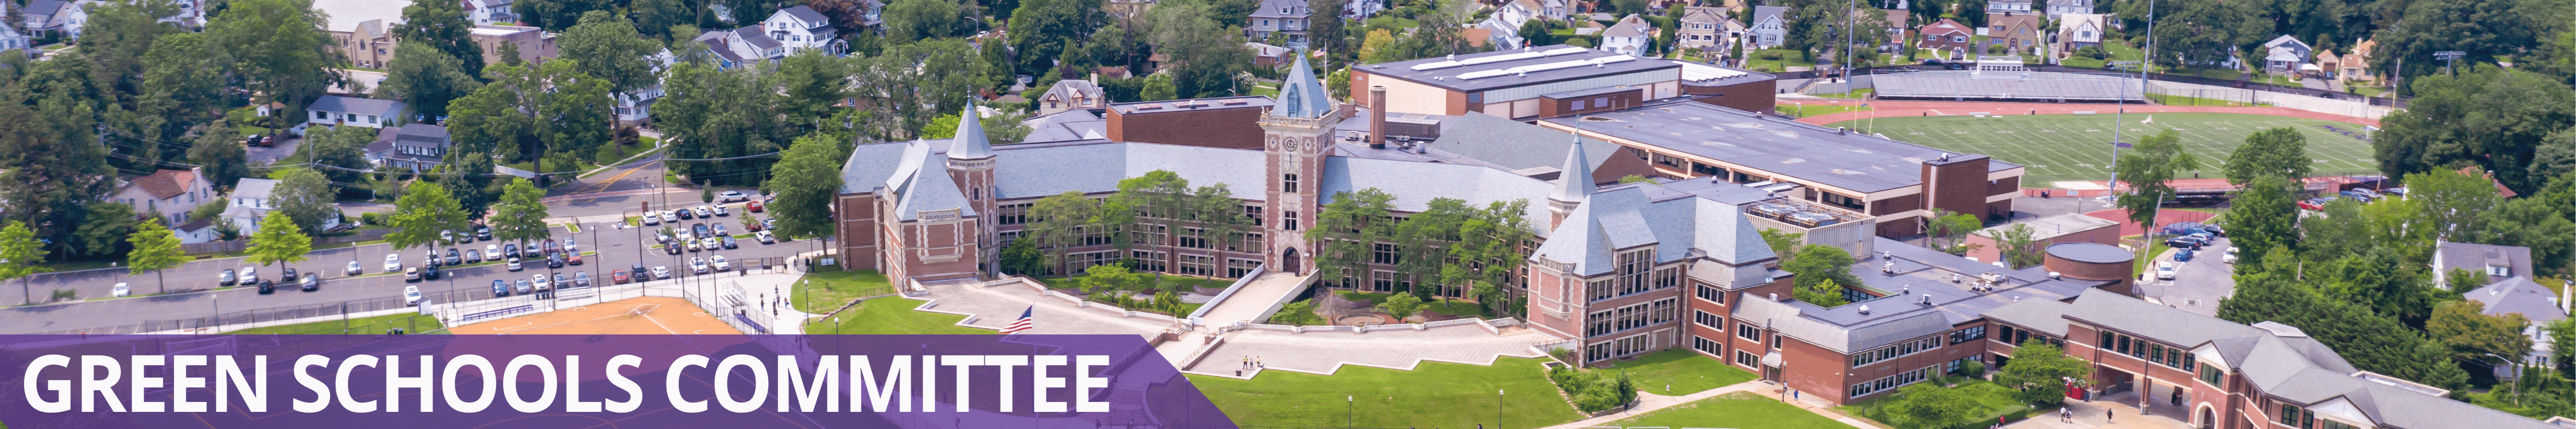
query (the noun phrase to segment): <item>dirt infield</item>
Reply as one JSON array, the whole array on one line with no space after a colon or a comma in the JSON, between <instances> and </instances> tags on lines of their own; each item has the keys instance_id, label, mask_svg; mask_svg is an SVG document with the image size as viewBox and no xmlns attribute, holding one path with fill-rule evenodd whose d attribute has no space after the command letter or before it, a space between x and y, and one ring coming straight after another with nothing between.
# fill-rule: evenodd
<instances>
[{"instance_id":1,"label":"dirt infield","mask_svg":"<svg viewBox=\"0 0 2576 429\"><path fill-rule=\"evenodd\" d=\"M734 335L740 332L683 299L667 297L640 297L630 299L454 327L449 330L457 334L712 334Z\"/></svg>"},{"instance_id":2,"label":"dirt infield","mask_svg":"<svg viewBox=\"0 0 2576 429\"><path fill-rule=\"evenodd\" d=\"M1813 124L1824 124L1877 117L1964 115L1977 112L2005 115L2044 114L2069 114L2079 111L2093 111L2106 115L2123 108L2127 113L2156 113L2171 112L2255 114L2335 121L2375 126L2380 124L2379 120L2277 107L2243 107L2175 106L2128 104L1983 102L1924 101L1918 100L1799 100L1796 104L1816 106L1869 104L1874 110L1835 113L1801 118L1796 121ZM1779 105L1793 105L1784 101Z\"/></svg>"}]
</instances>

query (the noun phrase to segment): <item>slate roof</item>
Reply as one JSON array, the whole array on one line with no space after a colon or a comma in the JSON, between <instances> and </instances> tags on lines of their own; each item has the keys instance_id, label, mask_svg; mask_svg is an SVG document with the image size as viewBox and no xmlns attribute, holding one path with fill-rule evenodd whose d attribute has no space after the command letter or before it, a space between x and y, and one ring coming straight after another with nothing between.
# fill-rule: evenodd
<instances>
[{"instance_id":1,"label":"slate roof","mask_svg":"<svg viewBox=\"0 0 2576 429\"><path fill-rule=\"evenodd\" d=\"M1032 143L1104 139L1106 134L1106 120L1099 115L1085 109L1075 109L1038 117L1024 122L1032 130L1021 143Z\"/></svg>"},{"instance_id":2,"label":"slate roof","mask_svg":"<svg viewBox=\"0 0 2576 429\"><path fill-rule=\"evenodd\" d=\"M1548 182L1482 166L1331 156L1325 158L1318 204L1331 203L1337 193L1376 188L1394 197L1392 204L1397 211L1416 212L1426 210L1431 200L1444 197L1465 200L1470 207L1484 207L1493 202L1529 200L1523 216L1539 237L1546 238L1549 215L1544 198L1552 187ZM1259 168L1239 168L1253 188L1235 185L1235 189L1260 189L1259 176L1267 173ZM1242 150L1259 159L1260 151ZM1240 165L1262 165L1255 162Z\"/></svg>"},{"instance_id":3,"label":"slate roof","mask_svg":"<svg viewBox=\"0 0 2576 429\"><path fill-rule=\"evenodd\" d=\"M243 178L238 180L237 184L232 192L232 198L251 198L262 199L271 198L275 187L280 181L271 179Z\"/></svg>"},{"instance_id":4,"label":"slate roof","mask_svg":"<svg viewBox=\"0 0 2576 429\"><path fill-rule=\"evenodd\" d=\"M1749 26L1760 23L1767 19L1772 19L1776 18L1785 20L1786 7L1776 6L1755 6L1754 12L1752 16L1752 22L1746 24ZM1784 20L1783 25L1787 24Z\"/></svg>"},{"instance_id":5,"label":"slate roof","mask_svg":"<svg viewBox=\"0 0 2576 429\"><path fill-rule=\"evenodd\" d=\"M994 153L981 124L978 109L970 101L961 113L960 120L947 155L961 159L982 159L992 157Z\"/></svg>"},{"instance_id":6,"label":"slate roof","mask_svg":"<svg viewBox=\"0 0 2576 429\"><path fill-rule=\"evenodd\" d=\"M2487 266L2504 266L2510 268L2510 276L2527 276L2534 267L2528 247L2451 242L2444 241L2437 244L2435 260L2436 278L2443 278L2450 269L2465 269L2484 272ZM2490 281L2502 279L2497 276L2490 276Z\"/></svg>"},{"instance_id":7,"label":"slate roof","mask_svg":"<svg viewBox=\"0 0 2576 429\"><path fill-rule=\"evenodd\" d=\"M1318 118L1328 113L1334 105L1324 87L1314 74L1308 60L1308 55L1300 51L1295 54L1297 58L1287 77L1283 79L1279 91L1278 104L1269 115L1275 116L1299 118Z\"/></svg>"},{"instance_id":8,"label":"slate roof","mask_svg":"<svg viewBox=\"0 0 2576 429\"><path fill-rule=\"evenodd\" d=\"M797 19L815 26L820 26L828 24L829 18L808 6L802 5L782 9L778 12L787 14Z\"/></svg>"},{"instance_id":9,"label":"slate roof","mask_svg":"<svg viewBox=\"0 0 2576 429\"><path fill-rule=\"evenodd\" d=\"M60 0L34 0L27 3L20 11L20 15L43 15L47 16L52 15L58 12L63 8L69 5L68 2Z\"/></svg>"},{"instance_id":10,"label":"slate roof","mask_svg":"<svg viewBox=\"0 0 2576 429\"><path fill-rule=\"evenodd\" d=\"M1990 319L2009 323L2055 336L2062 337L2066 335L2067 322L2064 316L2071 305L2057 300L2037 299L2027 299L1986 311L1983 316Z\"/></svg>"},{"instance_id":11,"label":"slate roof","mask_svg":"<svg viewBox=\"0 0 2576 429\"><path fill-rule=\"evenodd\" d=\"M767 35L759 24L738 29L732 31L734 35L740 38L753 47L755 52L765 52L769 49L781 47L781 43Z\"/></svg>"},{"instance_id":12,"label":"slate roof","mask_svg":"<svg viewBox=\"0 0 2576 429\"><path fill-rule=\"evenodd\" d=\"M2535 324L2567 318L2568 313L2562 309L2556 293L2524 276L2515 276L2475 289L2464 294L2466 299L2484 303L2483 315L2500 315L2517 313Z\"/></svg>"},{"instance_id":13,"label":"slate roof","mask_svg":"<svg viewBox=\"0 0 2576 429\"><path fill-rule=\"evenodd\" d=\"M408 106L400 101L325 95L317 99L308 106L307 110L334 112L345 112L361 114L371 114L390 119L400 115Z\"/></svg>"},{"instance_id":14,"label":"slate roof","mask_svg":"<svg viewBox=\"0 0 2576 429\"><path fill-rule=\"evenodd\" d=\"M1443 128L1439 138L1424 145L1429 149L1506 170L1519 171L1544 167L1562 170L1572 134L1489 115L1468 114L1457 116L1441 116ZM1618 144L1588 137L1582 139L1584 152L1590 167L1597 170L1622 148Z\"/></svg>"},{"instance_id":15,"label":"slate roof","mask_svg":"<svg viewBox=\"0 0 2576 429\"><path fill-rule=\"evenodd\" d=\"M1248 15L1257 18L1304 18L1311 14L1306 1L1300 0L1265 0ZM1283 8L1287 12L1282 12Z\"/></svg>"},{"instance_id":16,"label":"slate roof","mask_svg":"<svg viewBox=\"0 0 2576 429\"><path fill-rule=\"evenodd\" d=\"M438 147L442 147L450 141L450 135L446 127L438 125L413 123L402 126L394 133L394 140Z\"/></svg>"},{"instance_id":17,"label":"slate roof","mask_svg":"<svg viewBox=\"0 0 2576 429\"><path fill-rule=\"evenodd\" d=\"M1564 128L1579 127L1585 131L1676 151L1862 193L1912 186L1921 183L1921 163L1949 151L1857 133L1840 133L1835 129L1690 101L1679 101L1631 109L1541 120ZM1997 160L1991 162L1989 171L2001 171L2021 166Z\"/></svg>"},{"instance_id":18,"label":"slate roof","mask_svg":"<svg viewBox=\"0 0 2576 429\"><path fill-rule=\"evenodd\" d=\"M1763 242L1739 205L1667 188L1653 183L1640 182L1614 186L1596 191L1563 220L1531 257L1575 264L1568 272L1581 276L1604 274L1614 270L1613 258L1620 250L1655 243L1655 259L1658 263L1680 261L1697 254L1733 265L1742 265L1775 257L1769 246ZM1759 191L1733 186L1751 192Z\"/></svg>"},{"instance_id":19,"label":"slate roof","mask_svg":"<svg viewBox=\"0 0 2576 429\"><path fill-rule=\"evenodd\" d=\"M1615 25L1605 30L1602 34L1607 37L1646 37L1649 31L1654 28L1638 15L1630 14L1623 18Z\"/></svg>"}]
</instances>

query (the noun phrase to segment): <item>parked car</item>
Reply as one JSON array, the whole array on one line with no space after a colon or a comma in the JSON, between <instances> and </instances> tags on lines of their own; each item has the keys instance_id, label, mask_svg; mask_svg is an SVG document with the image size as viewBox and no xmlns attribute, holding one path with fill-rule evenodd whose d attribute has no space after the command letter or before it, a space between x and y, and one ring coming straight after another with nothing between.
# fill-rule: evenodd
<instances>
[{"instance_id":1,"label":"parked car","mask_svg":"<svg viewBox=\"0 0 2576 429\"><path fill-rule=\"evenodd\" d=\"M692 210L684 209L680 209L671 211L676 217L676 219L683 220L693 219L695 217Z\"/></svg>"},{"instance_id":2,"label":"parked car","mask_svg":"<svg viewBox=\"0 0 2576 429\"><path fill-rule=\"evenodd\" d=\"M759 213L764 212L765 206L761 201L753 200L745 203L745 210L752 213Z\"/></svg>"},{"instance_id":3,"label":"parked car","mask_svg":"<svg viewBox=\"0 0 2576 429\"><path fill-rule=\"evenodd\" d=\"M273 143L268 135L262 134L253 134L245 138L244 142L245 146L273 147Z\"/></svg>"},{"instance_id":4,"label":"parked car","mask_svg":"<svg viewBox=\"0 0 2576 429\"><path fill-rule=\"evenodd\" d=\"M659 231L655 231L655 239L657 243L662 243L667 244L673 241L673 237L669 234Z\"/></svg>"},{"instance_id":5,"label":"parked car","mask_svg":"<svg viewBox=\"0 0 2576 429\"><path fill-rule=\"evenodd\" d=\"M2165 241L2165 243L2168 247L2181 248L2195 248L2205 244L2205 241L2195 236L2186 235L2172 238Z\"/></svg>"},{"instance_id":6,"label":"parked car","mask_svg":"<svg viewBox=\"0 0 2576 429\"><path fill-rule=\"evenodd\" d=\"M290 267L282 269L280 278L280 281L295 281L299 276L299 271Z\"/></svg>"},{"instance_id":7,"label":"parked car","mask_svg":"<svg viewBox=\"0 0 2576 429\"><path fill-rule=\"evenodd\" d=\"M269 294L274 292L275 288L275 282L268 280L262 280L257 283L257 289L259 294Z\"/></svg>"},{"instance_id":8,"label":"parked car","mask_svg":"<svg viewBox=\"0 0 2576 429\"><path fill-rule=\"evenodd\" d=\"M701 242L693 239L683 240L682 247L691 252L702 251Z\"/></svg>"},{"instance_id":9,"label":"parked car","mask_svg":"<svg viewBox=\"0 0 2576 429\"><path fill-rule=\"evenodd\" d=\"M519 246L515 243L501 244L502 254L515 258L520 256Z\"/></svg>"},{"instance_id":10,"label":"parked car","mask_svg":"<svg viewBox=\"0 0 2576 429\"><path fill-rule=\"evenodd\" d=\"M652 226L653 225L659 225L661 222L660 217L654 213L645 213L637 217L642 225Z\"/></svg>"},{"instance_id":11,"label":"parked car","mask_svg":"<svg viewBox=\"0 0 2576 429\"><path fill-rule=\"evenodd\" d=\"M404 290L403 297L405 298L406 306L417 306L423 300L424 296L417 285L406 285Z\"/></svg>"},{"instance_id":12,"label":"parked car","mask_svg":"<svg viewBox=\"0 0 2576 429\"><path fill-rule=\"evenodd\" d=\"M489 260L500 260L507 256L503 251L501 246L497 244L487 244L484 248L483 252Z\"/></svg>"},{"instance_id":13,"label":"parked car","mask_svg":"<svg viewBox=\"0 0 2576 429\"><path fill-rule=\"evenodd\" d=\"M761 219L755 218L748 218L743 222L746 232L756 232L764 230L766 225L764 225Z\"/></svg>"},{"instance_id":14,"label":"parked car","mask_svg":"<svg viewBox=\"0 0 2576 429\"><path fill-rule=\"evenodd\" d=\"M692 257L689 263L692 274L706 274L710 272L711 266L706 258L700 257Z\"/></svg>"},{"instance_id":15,"label":"parked car","mask_svg":"<svg viewBox=\"0 0 2576 429\"><path fill-rule=\"evenodd\" d=\"M2300 201L2296 206L2302 209L2316 211L2321 211L2324 206L2337 197L2321 197Z\"/></svg>"},{"instance_id":16,"label":"parked car","mask_svg":"<svg viewBox=\"0 0 2576 429\"><path fill-rule=\"evenodd\" d=\"M672 273L667 266L655 266L651 268L650 272L655 280L668 279L672 278Z\"/></svg>"},{"instance_id":17,"label":"parked car","mask_svg":"<svg viewBox=\"0 0 2576 429\"><path fill-rule=\"evenodd\" d=\"M491 230L488 226L477 225L475 231L476 239L485 241L492 240L493 238Z\"/></svg>"},{"instance_id":18,"label":"parked car","mask_svg":"<svg viewBox=\"0 0 2576 429\"><path fill-rule=\"evenodd\" d=\"M698 217L703 218L711 218L715 215L713 211L709 206L701 205L694 208Z\"/></svg>"},{"instance_id":19,"label":"parked car","mask_svg":"<svg viewBox=\"0 0 2576 429\"><path fill-rule=\"evenodd\" d=\"M722 248L727 249L735 249L739 247L735 238L731 236L720 236L719 238Z\"/></svg>"},{"instance_id":20,"label":"parked car","mask_svg":"<svg viewBox=\"0 0 2576 429\"><path fill-rule=\"evenodd\" d=\"M570 287L567 274L561 273L554 273L552 277L551 281L546 284L549 290L560 288L566 288Z\"/></svg>"},{"instance_id":21,"label":"parked car","mask_svg":"<svg viewBox=\"0 0 2576 429\"><path fill-rule=\"evenodd\" d=\"M127 282L119 282L112 285L111 294L114 297L126 297L130 295L131 290Z\"/></svg>"},{"instance_id":22,"label":"parked car","mask_svg":"<svg viewBox=\"0 0 2576 429\"><path fill-rule=\"evenodd\" d=\"M546 261L548 268L562 268L565 264L564 258L559 255L546 256Z\"/></svg>"},{"instance_id":23,"label":"parked car","mask_svg":"<svg viewBox=\"0 0 2576 429\"><path fill-rule=\"evenodd\" d=\"M464 262L469 263L479 263L483 261L482 253L478 250L474 249L468 249L464 251Z\"/></svg>"},{"instance_id":24,"label":"parked car","mask_svg":"<svg viewBox=\"0 0 2576 429\"><path fill-rule=\"evenodd\" d=\"M318 273L306 273L301 277L300 282L301 290L305 292L310 292L317 291L321 282L321 279Z\"/></svg>"},{"instance_id":25,"label":"parked car","mask_svg":"<svg viewBox=\"0 0 2576 429\"><path fill-rule=\"evenodd\" d=\"M748 195L740 191L725 191L717 194L718 202L731 202L748 200Z\"/></svg>"},{"instance_id":26,"label":"parked car","mask_svg":"<svg viewBox=\"0 0 2576 429\"><path fill-rule=\"evenodd\" d=\"M219 273L218 280L220 286L230 286L237 283L237 275L235 270L231 269L224 269Z\"/></svg>"},{"instance_id":27,"label":"parked car","mask_svg":"<svg viewBox=\"0 0 2576 429\"><path fill-rule=\"evenodd\" d=\"M495 298L506 297L511 294L511 289L509 285L502 280L493 280L492 287L493 295Z\"/></svg>"},{"instance_id":28,"label":"parked car","mask_svg":"<svg viewBox=\"0 0 2576 429\"><path fill-rule=\"evenodd\" d=\"M2223 252L2222 261L2224 263L2232 264L2237 263L2239 258L2238 249L2234 247L2230 247Z\"/></svg>"},{"instance_id":29,"label":"parked car","mask_svg":"<svg viewBox=\"0 0 2576 429\"><path fill-rule=\"evenodd\" d=\"M663 247L667 254L676 255L683 253L683 246L675 243L673 244L665 244Z\"/></svg>"},{"instance_id":30,"label":"parked car","mask_svg":"<svg viewBox=\"0 0 2576 429\"><path fill-rule=\"evenodd\" d=\"M2196 251L2189 249L2177 250L2172 259L2177 262L2189 262L2195 257Z\"/></svg>"},{"instance_id":31,"label":"parked car","mask_svg":"<svg viewBox=\"0 0 2576 429\"><path fill-rule=\"evenodd\" d=\"M438 280L442 275L439 266L433 265L422 267L422 275L425 280Z\"/></svg>"},{"instance_id":32,"label":"parked car","mask_svg":"<svg viewBox=\"0 0 2576 429\"><path fill-rule=\"evenodd\" d=\"M535 289L531 283L527 280L516 280L514 283L516 292L520 294L526 294L533 293Z\"/></svg>"},{"instance_id":33,"label":"parked car","mask_svg":"<svg viewBox=\"0 0 2576 429\"><path fill-rule=\"evenodd\" d=\"M567 264L572 265L583 265L584 263L582 256L574 252L567 252L564 257Z\"/></svg>"},{"instance_id":34,"label":"parked car","mask_svg":"<svg viewBox=\"0 0 2576 429\"><path fill-rule=\"evenodd\" d=\"M760 222L763 230L774 230L776 226L775 227L776 217L762 219Z\"/></svg>"},{"instance_id":35,"label":"parked car","mask_svg":"<svg viewBox=\"0 0 2576 429\"><path fill-rule=\"evenodd\" d=\"M461 265L464 261L461 252L457 249L451 248L446 251L444 262L444 265Z\"/></svg>"},{"instance_id":36,"label":"parked car","mask_svg":"<svg viewBox=\"0 0 2576 429\"><path fill-rule=\"evenodd\" d=\"M507 260L506 266L508 271L514 272L523 270L524 269L521 258L512 257Z\"/></svg>"},{"instance_id":37,"label":"parked car","mask_svg":"<svg viewBox=\"0 0 2576 429\"><path fill-rule=\"evenodd\" d=\"M694 236L707 236L712 234L713 230L705 222L691 224L690 230Z\"/></svg>"},{"instance_id":38,"label":"parked car","mask_svg":"<svg viewBox=\"0 0 2576 429\"><path fill-rule=\"evenodd\" d=\"M763 244L772 244L776 243L776 239L774 235L771 231L760 231L755 234L755 238Z\"/></svg>"},{"instance_id":39,"label":"parked car","mask_svg":"<svg viewBox=\"0 0 2576 429\"><path fill-rule=\"evenodd\" d=\"M356 276L364 273L363 266L359 261L352 260L354 261L349 261L344 270L344 275L349 276Z\"/></svg>"},{"instance_id":40,"label":"parked car","mask_svg":"<svg viewBox=\"0 0 2576 429\"><path fill-rule=\"evenodd\" d=\"M407 282L416 282L422 280L422 275L420 271L417 267L403 269L404 280Z\"/></svg>"},{"instance_id":41,"label":"parked car","mask_svg":"<svg viewBox=\"0 0 2576 429\"><path fill-rule=\"evenodd\" d=\"M439 253L434 249L429 249L424 251L424 265L433 266L441 265L441 258Z\"/></svg>"},{"instance_id":42,"label":"parked car","mask_svg":"<svg viewBox=\"0 0 2576 429\"><path fill-rule=\"evenodd\" d=\"M727 236L731 235L725 224L717 223L712 225L711 224L713 235L720 236Z\"/></svg>"},{"instance_id":43,"label":"parked car","mask_svg":"<svg viewBox=\"0 0 2576 429\"><path fill-rule=\"evenodd\" d=\"M714 270L719 272L731 270L732 266L726 258L720 255L711 255L709 259L710 264L713 266Z\"/></svg>"},{"instance_id":44,"label":"parked car","mask_svg":"<svg viewBox=\"0 0 2576 429\"><path fill-rule=\"evenodd\" d=\"M572 277L573 283L573 287L590 287L592 281L588 271L576 271Z\"/></svg>"},{"instance_id":45,"label":"parked car","mask_svg":"<svg viewBox=\"0 0 2576 429\"><path fill-rule=\"evenodd\" d=\"M2165 280L2171 280L2175 278L2176 266L2173 261L2160 261L2156 271L2156 275L2158 279Z\"/></svg>"},{"instance_id":46,"label":"parked car","mask_svg":"<svg viewBox=\"0 0 2576 429\"><path fill-rule=\"evenodd\" d=\"M717 216L730 216L727 206L722 204L712 206L713 214Z\"/></svg>"},{"instance_id":47,"label":"parked car","mask_svg":"<svg viewBox=\"0 0 2576 429\"><path fill-rule=\"evenodd\" d=\"M721 243L718 238L711 237L701 239L700 247L709 250L713 250L721 248Z\"/></svg>"},{"instance_id":48,"label":"parked car","mask_svg":"<svg viewBox=\"0 0 2576 429\"><path fill-rule=\"evenodd\" d=\"M2225 237L2226 235L2224 228L2221 225L2203 225L2204 230L2219 237Z\"/></svg>"},{"instance_id":49,"label":"parked car","mask_svg":"<svg viewBox=\"0 0 2576 429\"><path fill-rule=\"evenodd\" d=\"M454 244L457 238L455 230L441 230L439 238L439 244Z\"/></svg>"},{"instance_id":50,"label":"parked car","mask_svg":"<svg viewBox=\"0 0 2576 429\"><path fill-rule=\"evenodd\" d=\"M245 266L239 270L239 278L241 282L246 284L257 282L260 278L257 273L258 266Z\"/></svg>"},{"instance_id":51,"label":"parked car","mask_svg":"<svg viewBox=\"0 0 2576 429\"><path fill-rule=\"evenodd\" d=\"M622 284L629 283L633 280L630 273L627 269L620 268L611 271L610 280L613 284Z\"/></svg>"},{"instance_id":52,"label":"parked car","mask_svg":"<svg viewBox=\"0 0 2576 429\"><path fill-rule=\"evenodd\" d=\"M560 247L556 241L552 239L547 239L542 242L543 254L554 254L562 251Z\"/></svg>"}]
</instances>

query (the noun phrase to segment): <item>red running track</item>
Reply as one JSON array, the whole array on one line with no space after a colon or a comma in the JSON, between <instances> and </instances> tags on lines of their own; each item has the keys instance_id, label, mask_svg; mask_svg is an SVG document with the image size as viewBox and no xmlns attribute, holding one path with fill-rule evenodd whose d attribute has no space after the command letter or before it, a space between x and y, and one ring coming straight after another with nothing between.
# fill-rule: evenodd
<instances>
[{"instance_id":1,"label":"red running track","mask_svg":"<svg viewBox=\"0 0 2576 429\"><path fill-rule=\"evenodd\" d=\"M2376 126L2380 125L2379 120L2278 107L2173 106L2130 104L2124 106L2112 104L1923 101L1911 100L1817 100L1796 102L1780 101L1779 105L1845 105L1868 104L1874 110L1844 112L1800 118L1799 122L1821 125L1868 118L1965 115L1975 111L1998 115L2052 114L2071 114L2078 111L2093 111L2106 115L2121 110L2131 113L2233 113L2266 115L2325 120Z\"/></svg>"}]
</instances>

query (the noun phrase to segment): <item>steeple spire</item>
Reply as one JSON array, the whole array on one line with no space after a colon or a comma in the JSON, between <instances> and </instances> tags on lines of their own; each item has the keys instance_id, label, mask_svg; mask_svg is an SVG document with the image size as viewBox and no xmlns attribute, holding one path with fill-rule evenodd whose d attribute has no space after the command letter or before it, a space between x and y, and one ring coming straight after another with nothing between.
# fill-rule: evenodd
<instances>
[{"instance_id":1,"label":"steeple spire","mask_svg":"<svg viewBox=\"0 0 2576 429\"><path fill-rule=\"evenodd\" d=\"M1591 164L1583 149L1583 143L1578 130L1571 144L1561 173L1559 186L1550 196L1551 200L1567 202L1583 202L1596 188L1591 170Z\"/></svg>"},{"instance_id":2,"label":"steeple spire","mask_svg":"<svg viewBox=\"0 0 2576 429\"><path fill-rule=\"evenodd\" d=\"M1297 59L1288 76L1282 80L1277 104L1271 113L1272 116L1301 118L1319 118L1331 111L1333 104L1323 85L1311 70L1307 53L1301 50L1295 53Z\"/></svg>"},{"instance_id":3,"label":"steeple spire","mask_svg":"<svg viewBox=\"0 0 2576 429\"><path fill-rule=\"evenodd\" d=\"M947 157L953 159L981 159L990 158L995 154L981 125L977 107L969 101L960 116L957 130Z\"/></svg>"}]
</instances>

